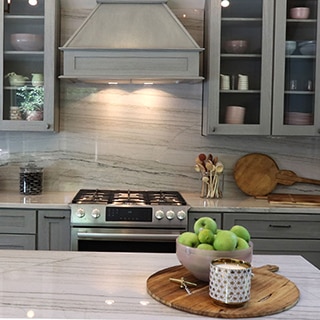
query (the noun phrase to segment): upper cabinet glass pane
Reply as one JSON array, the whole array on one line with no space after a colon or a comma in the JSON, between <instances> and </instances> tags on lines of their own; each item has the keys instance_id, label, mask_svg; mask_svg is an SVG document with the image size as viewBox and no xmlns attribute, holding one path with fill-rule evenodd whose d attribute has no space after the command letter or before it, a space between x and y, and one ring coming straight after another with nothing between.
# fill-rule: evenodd
<instances>
[{"instance_id":1,"label":"upper cabinet glass pane","mask_svg":"<svg viewBox=\"0 0 320 320\"><path fill-rule=\"evenodd\" d=\"M309 1L288 1L287 10L286 37L285 52L286 56L285 63L285 73L284 82L285 91L284 98L283 125L289 126L298 125L303 126L314 125L315 103L316 63L317 23L318 1L313 0Z\"/></svg>"},{"instance_id":2,"label":"upper cabinet glass pane","mask_svg":"<svg viewBox=\"0 0 320 320\"><path fill-rule=\"evenodd\" d=\"M38 0L34 2L26 0L11 0L10 5L5 2L3 47L4 51L3 72L4 77L3 88L3 105L2 120L42 121L45 112L44 107L44 0Z\"/></svg>"},{"instance_id":3,"label":"upper cabinet glass pane","mask_svg":"<svg viewBox=\"0 0 320 320\"><path fill-rule=\"evenodd\" d=\"M219 124L236 124L259 125L261 116L260 107L261 93L261 74L262 52L263 20L263 0L239 0L230 2L229 6L221 8L221 48L220 77L220 99Z\"/></svg>"}]
</instances>

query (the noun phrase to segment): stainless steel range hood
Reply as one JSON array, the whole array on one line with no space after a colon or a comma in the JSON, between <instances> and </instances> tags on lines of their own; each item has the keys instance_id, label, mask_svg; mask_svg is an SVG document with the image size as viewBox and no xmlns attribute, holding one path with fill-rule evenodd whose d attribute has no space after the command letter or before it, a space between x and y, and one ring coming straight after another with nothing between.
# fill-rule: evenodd
<instances>
[{"instance_id":1,"label":"stainless steel range hood","mask_svg":"<svg viewBox=\"0 0 320 320\"><path fill-rule=\"evenodd\" d=\"M199 75L200 63L200 54L202 50L166 4L167 0L97 0L97 5L81 26L60 50L64 53L64 74L60 78L76 79L97 82L136 83L154 82L159 83L182 82L196 82L204 79Z\"/></svg>"}]
</instances>

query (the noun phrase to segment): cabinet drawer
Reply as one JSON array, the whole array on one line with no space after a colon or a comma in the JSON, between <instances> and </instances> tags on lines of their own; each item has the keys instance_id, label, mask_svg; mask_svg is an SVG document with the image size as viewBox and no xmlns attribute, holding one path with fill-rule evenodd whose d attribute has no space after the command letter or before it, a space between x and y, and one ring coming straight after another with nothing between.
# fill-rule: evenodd
<instances>
[{"instance_id":1,"label":"cabinet drawer","mask_svg":"<svg viewBox=\"0 0 320 320\"><path fill-rule=\"evenodd\" d=\"M253 241L253 248L254 254L268 254L273 255L273 254L296 255L300 255L302 256L319 268L320 268L320 240L306 240L298 239L300 240L288 239L258 239L254 238Z\"/></svg>"},{"instance_id":2,"label":"cabinet drawer","mask_svg":"<svg viewBox=\"0 0 320 320\"><path fill-rule=\"evenodd\" d=\"M252 238L258 238L307 239L320 239L320 215L301 215L297 214L293 215L287 214L252 214L242 213L232 214L224 213L224 228L229 228L236 224L245 226L250 232Z\"/></svg>"},{"instance_id":3,"label":"cabinet drawer","mask_svg":"<svg viewBox=\"0 0 320 320\"><path fill-rule=\"evenodd\" d=\"M22 235L4 234L0 234L0 249L3 250L35 250L36 248L36 235Z\"/></svg>"},{"instance_id":4,"label":"cabinet drawer","mask_svg":"<svg viewBox=\"0 0 320 320\"><path fill-rule=\"evenodd\" d=\"M13 233L36 234L36 210L27 210L5 209L0 209L0 233Z\"/></svg>"}]
</instances>

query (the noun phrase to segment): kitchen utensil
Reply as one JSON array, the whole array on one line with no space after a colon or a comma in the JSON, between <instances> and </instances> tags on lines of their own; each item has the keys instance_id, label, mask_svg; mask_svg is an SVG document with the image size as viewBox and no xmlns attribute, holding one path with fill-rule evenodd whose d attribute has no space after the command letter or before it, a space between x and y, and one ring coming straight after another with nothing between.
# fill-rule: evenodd
<instances>
[{"instance_id":1,"label":"kitchen utensil","mask_svg":"<svg viewBox=\"0 0 320 320\"><path fill-rule=\"evenodd\" d=\"M10 42L13 48L18 51L38 51L43 49L44 45L44 40L43 35L38 34L24 33L15 33L10 35Z\"/></svg>"},{"instance_id":2,"label":"kitchen utensil","mask_svg":"<svg viewBox=\"0 0 320 320\"><path fill-rule=\"evenodd\" d=\"M5 74L5 78L8 78L10 85L11 86L24 86L26 81L27 79L28 81L28 77L22 76L24 75L19 75L14 72L11 72L6 75Z\"/></svg>"},{"instance_id":3,"label":"kitchen utensil","mask_svg":"<svg viewBox=\"0 0 320 320\"><path fill-rule=\"evenodd\" d=\"M248 82L248 77L247 75L239 74L238 77L238 90L248 90L249 87Z\"/></svg>"},{"instance_id":4,"label":"kitchen utensil","mask_svg":"<svg viewBox=\"0 0 320 320\"><path fill-rule=\"evenodd\" d=\"M303 41L298 44L298 46L299 50L302 55L315 55L316 53L316 41L310 40L312 41Z\"/></svg>"},{"instance_id":5,"label":"kitchen utensil","mask_svg":"<svg viewBox=\"0 0 320 320\"><path fill-rule=\"evenodd\" d=\"M293 19L307 19L309 16L310 12L310 8L306 7L295 7L290 9L290 17Z\"/></svg>"},{"instance_id":6,"label":"kitchen utensil","mask_svg":"<svg viewBox=\"0 0 320 320\"><path fill-rule=\"evenodd\" d=\"M270 204L275 204L292 205L313 206L320 206L320 195L315 195L295 194L271 193L266 196L262 197L263 198L267 199Z\"/></svg>"},{"instance_id":7,"label":"kitchen utensil","mask_svg":"<svg viewBox=\"0 0 320 320\"><path fill-rule=\"evenodd\" d=\"M255 196L261 196L269 194L276 188L277 184L287 185L290 186L297 182L315 184L320 185L320 180L298 177L293 171L287 170L279 170L279 169L275 161L270 157L264 154L256 153L248 154L240 158L237 162L234 168L234 178L237 185L240 189L242 191L248 195Z\"/></svg>"},{"instance_id":8,"label":"kitchen utensil","mask_svg":"<svg viewBox=\"0 0 320 320\"><path fill-rule=\"evenodd\" d=\"M42 86L44 82L43 81L43 74L41 73L32 73L32 85L35 86Z\"/></svg>"},{"instance_id":9,"label":"kitchen utensil","mask_svg":"<svg viewBox=\"0 0 320 320\"><path fill-rule=\"evenodd\" d=\"M247 51L248 43L246 40L229 40L224 43L224 48L227 53L232 53L239 54L244 53Z\"/></svg>"},{"instance_id":10,"label":"kitchen utensil","mask_svg":"<svg viewBox=\"0 0 320 320\"><path fill-rule=\"evenodd\" d=\"M226 112L225 121L227 124L242 124L244 123L245 113L245 108L241 106L229 106L226 108Z\"/></svg>"},{"instance_id":11,"label":"kitchen utensil","mask_svg":"<svg viewBox=\"0 0 320 320\"><path fill-rule=\"evenodd\" d=\"M179 265L164 269L157 272L150 276L147 280L147 290L150 296L166 306L186 312L203 316L218 318L250 318L269 315L281 312L289 309L297 303L300 295L299 290L295 284L284 276L275 273L279 268L273 265L268 265L252 269L254 276L251 281L251 297L248 303L240 308L223 307L215 304L209 296L209 288L208 283L197 280L191 273L186 270L183 266ZM197 283L196 287L192 288L192 293L190 296L175 283L170 281L169 278L174 278L178 279L182 277L189 282Z\"/></svg>"},{"instance_id":12,"label":"kitchen utensil","mask_svg":"<svg viewBox=\"0 0 320 320\"><path fill-rule=\"evenodd\" d=\"M296 41L286 41L286 47L285 45L286 55L291 55L295 50L297 45Z\"/></svg>"},{"instance_id":13,"label":"kitchen utensil","mask_svg":"<svg viewBox=\"0 0 320 320\"><path fill-rule=\"evenodd\" d=\"M230 90L230 76L228 75L221 74L220 77L220 86L221 90Z\"/></svg>"}]
</instances>

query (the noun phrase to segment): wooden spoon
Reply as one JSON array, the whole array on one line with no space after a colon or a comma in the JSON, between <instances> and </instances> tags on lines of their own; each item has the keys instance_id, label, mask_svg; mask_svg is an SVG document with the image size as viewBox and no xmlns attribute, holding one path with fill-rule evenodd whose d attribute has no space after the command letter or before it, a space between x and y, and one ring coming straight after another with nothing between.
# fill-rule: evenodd
<instances>
[{"instance_id":1,"label":"wooden spoon","mask_svg":"<svg viewBox=\"0 0 320 320\"><path fill-rule=\"evenodd\" d=\"M289 186L297 182L307 183L320 185L320 180L298 177L293 171L287 170L280 170L274 160L270 157L264 154L257 153L253 153L244 156L238 160L234 168L234 176L237 186L246 194L254 196L263 196L269 194L276 188L277 184L287 185Z\"/></svg>"}]
</instances>

